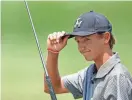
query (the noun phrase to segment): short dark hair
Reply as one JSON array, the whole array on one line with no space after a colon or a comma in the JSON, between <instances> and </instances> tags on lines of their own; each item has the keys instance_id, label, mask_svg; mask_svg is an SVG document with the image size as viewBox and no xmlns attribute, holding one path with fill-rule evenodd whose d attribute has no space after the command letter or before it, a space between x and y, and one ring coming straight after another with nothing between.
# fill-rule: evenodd
<instances>
[{"instance_id":1,"label":"short dark hair","mask_svg":"<svg viewBox=\"0 0 132 100\"><path fill-rule=\"evenodd\" d=\"M112 50L115 43L115 39L113 35L114 34L110 34L110 37L109 44L110 47Z\"/></svg>"}]
</instances>

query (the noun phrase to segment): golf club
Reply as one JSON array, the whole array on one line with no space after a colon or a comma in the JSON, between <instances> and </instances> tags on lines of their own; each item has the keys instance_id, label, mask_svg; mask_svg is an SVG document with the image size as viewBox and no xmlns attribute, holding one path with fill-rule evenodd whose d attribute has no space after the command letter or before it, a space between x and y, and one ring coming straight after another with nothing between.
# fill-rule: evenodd
<instances>
[{"instance_id":1,"label":"golf club","mask_svg":"<svg viewBox=\"0 0 132 100\"><path fill-rule=\"evenodd\" d=\"M51 83L51 80L48 74L44 60L41 49L39 43L36 32L34 26L30 12L27 1L24 0L28 14L30 21L30 22L32 26L33 31L35 38L38 49L41 60L44 70L46 79L46 82L48 86L50 95L52 100L57 100L56 95L54 91L53 87Z\"/></svg>"}]
</instances>

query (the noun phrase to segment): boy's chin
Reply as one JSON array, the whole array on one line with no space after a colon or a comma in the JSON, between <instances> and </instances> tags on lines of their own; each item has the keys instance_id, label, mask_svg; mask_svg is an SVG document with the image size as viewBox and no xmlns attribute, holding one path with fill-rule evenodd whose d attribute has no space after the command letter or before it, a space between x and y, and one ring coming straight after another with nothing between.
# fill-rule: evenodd
<instances>
[{"instance_id":1,"label":"boy's chin","mask_svg":"<svg viewBox=\"0 0 132 100\"><path fill-rule=\"evenodd\" d=\"M86 57L84 58L88 61L93 61L93 58L91 57Z\"/></svg>"}]
</instances>

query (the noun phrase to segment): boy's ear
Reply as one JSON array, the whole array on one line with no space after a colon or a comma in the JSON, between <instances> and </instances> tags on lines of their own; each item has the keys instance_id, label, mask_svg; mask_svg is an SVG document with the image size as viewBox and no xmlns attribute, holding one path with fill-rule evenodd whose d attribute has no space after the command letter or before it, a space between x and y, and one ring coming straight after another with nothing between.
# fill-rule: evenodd
<instances>
[{"instance_id":1,"label":"boy's ear","mask_svg":"<svg viewBox=\"0 0 132 100\"><path fill-rule=\"evenodd\" d=\"M109 32L105 32L104 35L104 42L105 44L109 43L110 37L110 33Z\"/></svg>"}]
</instances>

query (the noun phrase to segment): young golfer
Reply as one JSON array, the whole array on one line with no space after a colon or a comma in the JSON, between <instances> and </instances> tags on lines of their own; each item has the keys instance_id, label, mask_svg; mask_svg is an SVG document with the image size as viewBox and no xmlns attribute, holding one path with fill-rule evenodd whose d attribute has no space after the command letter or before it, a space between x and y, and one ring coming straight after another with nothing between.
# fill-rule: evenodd
<instances>
[{"instance_id":1,"label":"young golfer","mask_svg":"<svg viewBox=\"0 0 132 100\"><path fill-rule=\"evenodd\" d=\"M60 32L55 32L51 34L49 34L47 41L47 48L48 52L47 61L47 69L50 77L56 94L66 93L71 92L76 100L78 98L83 98L83 100L132 100L132 78L126 67L122 64L118 53L112 51L113 45L115 44L115 40L113 35L112 32L112 25L104 15L97 13L93 11L90 11L79 16L75 23L73 32L70 34L65 33L64 31ZM66 76L62 77L59 75L58 66L59 53L66 45L69 38L70 38L73 37L77 43L79 52L84 56L87 61L94 61L94 63L90 65L85 68L82 65L82 70L76 73ZM48 88L45 82L44 87L44 89L47 94L48 92Z\"/></svg>"}]
</instances>

